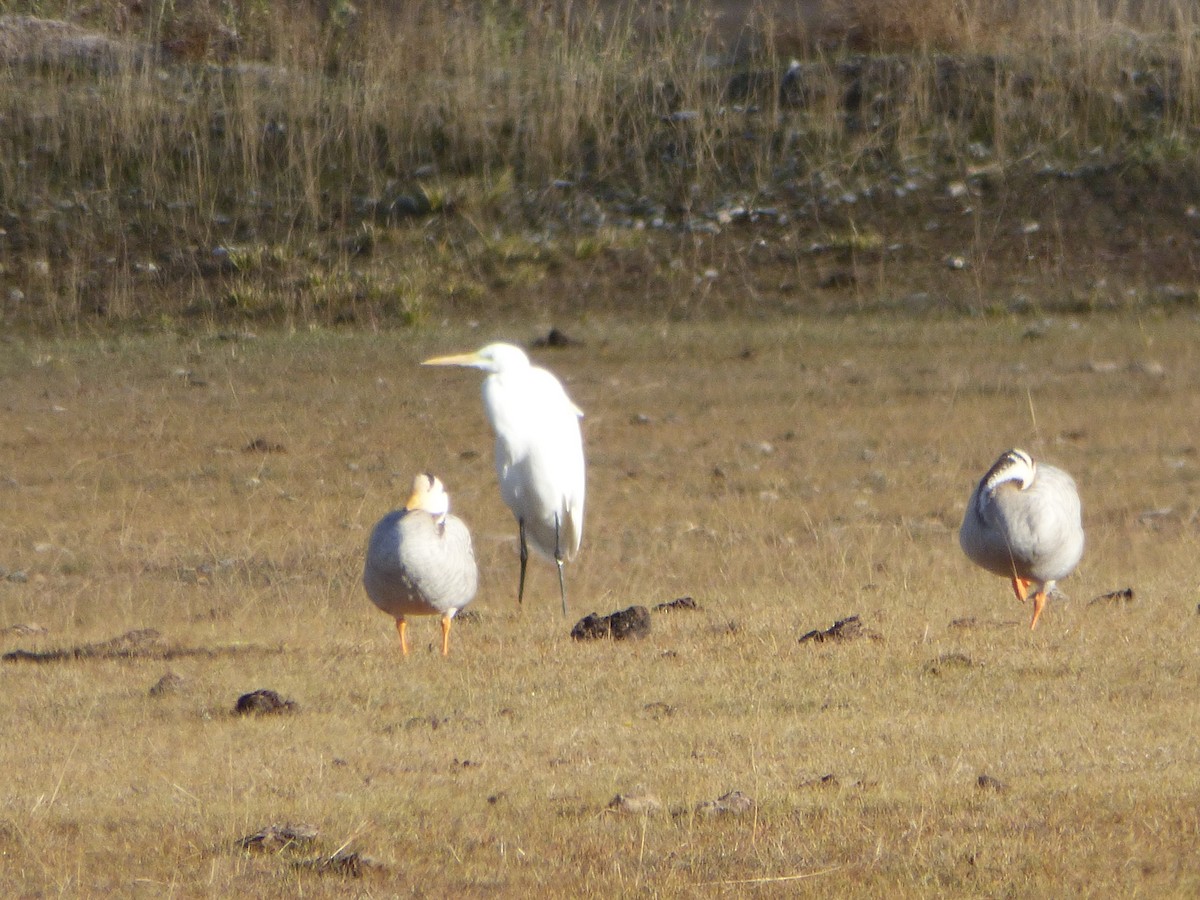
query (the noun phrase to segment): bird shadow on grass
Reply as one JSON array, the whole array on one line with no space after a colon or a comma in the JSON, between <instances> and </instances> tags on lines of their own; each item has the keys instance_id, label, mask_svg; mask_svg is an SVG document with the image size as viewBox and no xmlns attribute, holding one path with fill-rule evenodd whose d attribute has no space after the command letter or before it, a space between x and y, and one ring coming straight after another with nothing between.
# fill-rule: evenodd
<instances>
[{"instance_id":1,"label":"bird shadow on grass","mask_svg":"<svg viewBox=\"0 0 1200 900\"><path fill-rule=\"evenodd\" d=\"M17 649L4 654L0 659L6 662L24 662L45 663L92 659L142 659L169 660L190 657L211 658L221 656L247 653L270 654L282 652L283 648L246 644L236 644L212 647L188 647L171 644L155 629L136 629L108 640L40 651Z\"/></svg>"}]
</instances>

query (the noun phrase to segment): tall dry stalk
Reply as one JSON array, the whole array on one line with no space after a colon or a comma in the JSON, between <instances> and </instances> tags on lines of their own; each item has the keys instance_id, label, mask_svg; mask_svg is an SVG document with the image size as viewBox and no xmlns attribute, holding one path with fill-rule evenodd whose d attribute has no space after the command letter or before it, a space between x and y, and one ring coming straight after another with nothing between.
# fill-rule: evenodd
<instances>
[{"instance_id":1,"label":"tall dry stalk","mask_svg":"<svg viewBox=\"0 0 1200 900\"><path fill-rule=\"evenodd\" d=\"M640 198L685 217L737 202L873 184L917 170L958 167L980 150L996 161L1043 159L1068 167L1097 156L1184 164L1193 157L1200 118L1200 11L1181 0L1139 3L1053 0L1034 5L862 0L841 9L842 32L821 35L799 54L805 77L802 102L784 102L779 91L786 65L766 25L749 55L729 57L700 3L673 8L650 28L635 10L614 13L606 4L537 5L413 3L352 10L335 4L324 14L264 6L183 17L184 11L162 6L144 36L158 41L220 18L244 36L245 60L212 51L201 60L162 66L133 59L103 74L72 67L10 67L0 72L0 201L15 217L5 228L24 261L7 269L28 310L49 309L55 322L95 313L118 317L156 308L186 290L199 295L189 306L242 308L248 271L227 262L245 244L258 248L240 260L277 258L306 270L315 261L349 279L347 258L381 220L389 230L406 224L384 214L405 197L414 213L471 208L471 229L563 214L556 186L566 184L627 207ZM252 306L294 305L297 285L281 275ZM740 95L730 88L739 77L755 86Z\"/></svg>"}]
</instances>

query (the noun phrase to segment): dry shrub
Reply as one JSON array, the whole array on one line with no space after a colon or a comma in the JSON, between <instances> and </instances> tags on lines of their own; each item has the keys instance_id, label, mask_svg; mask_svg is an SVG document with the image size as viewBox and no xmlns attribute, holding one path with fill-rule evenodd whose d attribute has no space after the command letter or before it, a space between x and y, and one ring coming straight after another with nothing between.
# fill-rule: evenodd
<instances>
[{"instance_id":1,"label":"dry shrub","mask_svg":"<svg viewBox=\"0 0 1200 900\"><path fill-rule=\"evenodd\" d=\"M851 0L845 3L826 3L826 14L831 22L838 22L844 33L846 43L854 49L871 52L903 52L915 50L958 51L972 49L969 42L973 36L967 9L961 0Z\"/></svg>"},{"instance_id":2,"label":"dry shrub","mask_svg":"<svg viewBox=\"0 0 1200 900\"><path fill-rule=\"evenodd\" d=\"M168 48L165 65L122 49L103 76L8 51L0 81L0 195L14 214L3 225L15 258L4 262L4 302L23 317L57 326L91 318L113 321L156 312L335 321L355 302L427 311L441 295L487 294L499 280L537 280L476 265L476 250L531 243L521 228L548 229L663 220L686 228L726 207L775 207L795 215L808 205L919 177L930 184L955 178L982 159L1070 169L1081 161L1194 160L1200 104L1196 6L1179 3L1106 4L1095 0L1053 0L1025 5L974 0L863 0L827 5L823 36L796 50L806 74L793 103L781 99L787 60L768 39L738 57L718 38L704 4L682 4L654 17L616 4L219 4L212 0L145 7L119 47ZM375 247L398 259L414 244L421 250L402 273L362 265ZM753 18L769 39L772 4L763 4ZM469 273L445 278L447 261ZM0 32L0 55L15 44ZM430 224L446 230L427 242Z\"/></svg>"}]
</instances>

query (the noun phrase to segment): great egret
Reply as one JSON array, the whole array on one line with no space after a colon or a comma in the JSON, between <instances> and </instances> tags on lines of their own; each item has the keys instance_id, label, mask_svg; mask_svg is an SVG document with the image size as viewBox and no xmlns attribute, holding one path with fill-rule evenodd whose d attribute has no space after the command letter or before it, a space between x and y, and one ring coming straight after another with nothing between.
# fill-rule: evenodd
<instances>
[{"instance_id":1,"label":"great egret","mask_svg":"<svg viewBox=\"0 0 1200 900\"><path fill-rule=\"evenodd\" d=\"M453 617L473 599L477 589L478 575L469 532L463 521L449 513L449 498L440 480L429 473L415 476L411 495L403 508L389 513L376 524L369 539L363 581L368 596L377 607L394 617L404 655L408 655L406 616L441 614L442 656L449 654L449 636Z\"/></svg>"},{"instance_id":2,"label":"great egret","mask_svg":"<svg viewBox=\"0 0 1200 900\"><path fill-rule=\"evenodd\" d=\"M487 373L482 390L485 409L495 434L495 461L501 496L518 522L520 545L519 603L523 594L529 544L557 564L563 615L567 610L563 564L574 557L581 543L585 494L585 465L579 421L583 413L570 399L559 380L547 370L533 365L521 348L505 343L492 343L475 352L428 359L423 365L475 367Z\"/></svg>"},{"instance_id":3,"label":"great egret","mask_svg":"<svg viewBox=\"0 0 1200 900\"><path fill-rule=\"evenodd\" d=\"M1023 450L1011 449L1002 454L977 485L968 504L959 535L961 548L974 563L991 572L1010 579L1017 598L1024 603L1031 585L1035 585L1031 628L1035 628L1053 584L1071 573L1080 561L1084 547L1084 534L1081 519L1081 505L1074 480L1065 471L1046 464L1038 464Z\"/></svg>"}]
</instances>

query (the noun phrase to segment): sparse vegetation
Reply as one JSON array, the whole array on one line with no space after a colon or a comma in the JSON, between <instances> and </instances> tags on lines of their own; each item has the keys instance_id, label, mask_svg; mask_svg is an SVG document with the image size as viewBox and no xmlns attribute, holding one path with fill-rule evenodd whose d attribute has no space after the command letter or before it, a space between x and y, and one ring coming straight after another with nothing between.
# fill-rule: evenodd
<instances>
[{"instance_id":1,"label":"sparse vegetation","mask_svg":"<svg viewBox=\"0 0 1200 900\"><path fill-rule=\"evenodd\" d=\"M0 893L10 896L169 893L216 896L379 895L734 896L758 884L813 896L1192 895L1200 885L1197 746L1188 714L1199 674L1195 577L1200 341L1191 319L1112 315L1048 320L1036 331L1014 319L937 322L874 315L803 322L635 327L597 318L570 348L534 352L562 375L586 413L590 499L582 554L569 570L573 615L561 617L553 567L534 562L523 608L516 606L515 534L495 486L476 380L419 368L427 354L478 344L475 329L279 334L10 341L0 358L3 522L0 526L0 651L90 648L80 657L2 663ZM954 534L978 469L1007 444L1023 445L1075 473L1084 498L1089 550L1034 632L1005 583L976 569L960 554ZM435 621L413 622L414 655L402 660L391 621L368 602L359 582L366 533L423 468L438 471L475 536L483 586L443 660ZM572 641L575 621L636 605L653 608L650 634L640 641ZM237 716L237 698L263 688L295 703L284 715ZM858 614L863 640L800 643L803 635ZM263 831L301 836L247 849L246 838ZM1129 602L1088 602L1132 586ZM683 595L696 599L691 608L653 609Z\"/></svg>"},{"instance_id":2,"label":"sparse vegetation","mask_svg":"<svg viewBox=\"0 0 1200 900\"><path fill-rule=\"evenodd\" d=\"M260 320L293 324L390 321L389 303L363 305L352 293L311 303L297 297L315 270L339 279L348 267L374 283L399 281L410 267L449 272L444 284L471 285L451 297L434 278L420 305L429 310L545 304L548 295L586 296L555 281L542 295L536 287L547 258L500 254L494 267L472 265L484 248L565 238L579 263L602 264L597 242L659 270L696 244L721 244L735 257L751 253L758 236L783 247L746 270L760 298L775 290L780 253L794 257L829 228L892 235L943 216L945 186L961 182L960 212L1008 230L1015 206L1058 212L1057 250L1087 257L1076 265L1098 282L1128 277L1110 260L1130 235L1107 234L1100 248L1083 221L1126 212L1133 196L1176 235L1195 239L1178 200L1194 191L1200 127L1200 12L1183 3L1104 4L1096 0L1044 0L1037 4L871 0L833 7L805 34L773 26L769 4L749 19L754 33L722 33L700 4L675 8L661 20L614 4L426 3L349 6L218 5L197 1L132 7L37 4L39 15L60 14L120 39L104 52L68 56L66 35L34 52L0 39L0 213L3 217L2 318L11 325L59 328L122 322ZM936 262L950 253L997 259L976 274L971 308L1007 303L1011 259L996 258L987 233L941 220L936 253L915 246L886 260L887 284L908 294L938 293ZM676 282L651 279L621 304L654 316L675 305ZM269 254L271 265L256 264L252 286L228 284L247 270L221 248ZM877 287L860 282L853 309L888 301ZM820 308L823 299L802 282L799 306ZM707 292L722 310L737 300L716 284ZM1036 248L1023 265L1034 278L1046 275ZM563 277L587 284L595 278L573 265ZM9 2L6 14L33 9Z\"/></svg>"}]
</instances>

